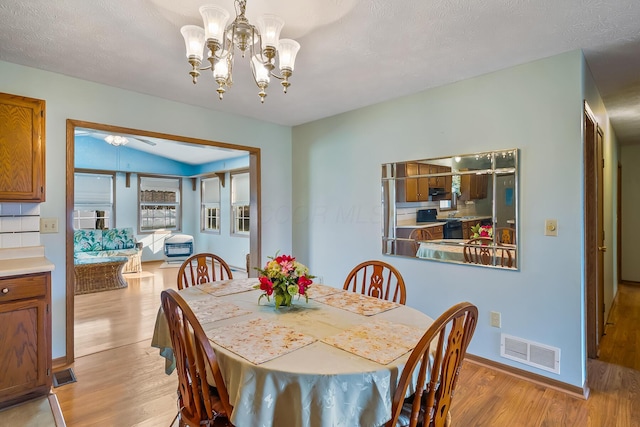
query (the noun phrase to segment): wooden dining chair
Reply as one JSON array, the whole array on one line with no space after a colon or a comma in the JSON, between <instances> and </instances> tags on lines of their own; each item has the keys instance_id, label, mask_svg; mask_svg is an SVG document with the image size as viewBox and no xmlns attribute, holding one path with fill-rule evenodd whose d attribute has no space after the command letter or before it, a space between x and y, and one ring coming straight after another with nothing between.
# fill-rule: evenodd
<instances>
[{"instance_id":1,"label":"wooden dining chair","mask_svg":"<svg viewBox=\"0 0 640 427\"><path fill-rule=\"evenodd\" d=\"M464 261L467 263L487 265L492 265L492 262L494 253L493 240L489 238L474 238L468 240L464 245L463 249Z\"/></svg>"},{"instance_id":2,"label":"wooden dining chair","mask_svg":"<svg viewBox=\"0 0 640 427\"><path fill-rule=\"evenodd\" d=\"M226 262L220 257L214 254L208 253L200 253L191 256L182 263L178 272L177 281L177 285L180 290L189 286L221 280L232 279L232 273L230 268Z\"/></svg>"},{"instance_id":3,"label":"wooden dining chair","mask_svg":"<svg viewBox=\"0 0 640 427\"><path fill-rule=\"evenodd\" d=\"M370 260L361 263L352 269L344 283L343 289L386 300L396 302L402 304L406 304L406 289L404 280L399 271L393 266L382 261Z\"/></svg>"},{"instance_id":4,"label":"wooden dining chair","mask_svg":"<svg viewBox=\"0 0 640 427\"><path fill-rule=\"evenodd\" d=\"M161 294L162 307L168 324L170 337L176 364L176 369L178 380L178 402L180 426L186 425L191 427L227 425L231 425L228 420L233 410L229 400L228 392L218 364L216 356L202 327L191 309L177 291L172 289L166 289ZM207 379L210 375L216 386L212 387Z\"/></svg>"},{"instance_id":5,"label":"wooden dining chair","mask_svg":"<svg viewBox=\"0 0 640 427\"><path fill-rule=\"evenodd\" d=\"M515 229L508 227L496 227L494 234L496 238L497 243L504 244L509 244L514 245L516 244L515 237Z\"/></svg>"},{"instance_id":6,"label":"wooden dining chair","mask_svg":"<svg viewBox=\"0 0 640 427\"><path fill-rule=\"evenodd\" d=\"M436 319L417 344L404 367L392 400L392 417L384 427L417 426L442 427L451 425L450 405L457 382L461 365L476 327L478 312L477 307L468 302L461 302L451 307ZM416 377L417 372L416 392L411 397L405 398Z\"/></svg>"},{"instance_id":7,"label":"wooden dining chair","mask_svg":"<svg viewBox=\"0 0 640 427\"><path fill-rule=\"evenodd\" d=\"M418 251L421 241L430 240L434 240L434 236L429 228L416 228L410 233L409 238L413 240L414 248L414 255Z\"/></svg>"}]
</instances>

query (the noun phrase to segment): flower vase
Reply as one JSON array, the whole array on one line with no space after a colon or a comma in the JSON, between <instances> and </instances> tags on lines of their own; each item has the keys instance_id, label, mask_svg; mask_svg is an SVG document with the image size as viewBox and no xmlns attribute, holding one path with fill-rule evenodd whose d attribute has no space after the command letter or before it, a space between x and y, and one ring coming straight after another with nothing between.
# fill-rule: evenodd
<instances>
[{"instance_id":1,"label":"flower vase","mask_svg":"<svg viewBox=\"0 0 640 427\"><path fill-rule=\"evenodd\" d=\"M285 308L289 308L292 304L292 296L287 293L283 292L279 292L278 291L274 292L274 305L276 309L277 310Z\"/></svg>"}]
</instances>

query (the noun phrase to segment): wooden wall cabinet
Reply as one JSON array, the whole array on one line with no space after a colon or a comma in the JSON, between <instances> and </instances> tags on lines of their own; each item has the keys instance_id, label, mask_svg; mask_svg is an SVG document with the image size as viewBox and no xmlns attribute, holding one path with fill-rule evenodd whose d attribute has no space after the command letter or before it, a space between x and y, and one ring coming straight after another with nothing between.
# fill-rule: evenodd
<instances>
[{"instance_id":1,"label":"wooden wall cabinet","mask_svg":"<svg viewBox=\"0 0 640 427\"><path fill-rule=\"evenodd\" d=\"M483 199L487 197L488 189L488 175L484 174L477 175L477 174L460 175L460 191L461 193L460 200L472 200Z\"/></svg>"},{"instance_id":2,"label":"wooden wall cabinet","mask_svg":"<svg viewBox=\"0 0 640 427\"><path fill-rule=\"evenodd\" d=\"M51 326L51 314L50 310L51 298L51 279L50 272L0 278L0 409L39 396L46 396L50 392L52 381Z\"/></svg>"},{"instance_id":3,"label":"wooden wall cabinet","mask_svg":"<svg viewBox=\"0 0 640 427\"><path fill-rule=\"evenodd\" d=\"M0 202L45 202L45 101L10 94L0 93Z\"/></svg>"},{"instance_id":4,"label":"wooden wall cabinet","mask_svg":"<svg viewBox=\"0 0 640 427\"><path fill-rule=\"evenodd\" d=\"M429 165L418 163L407 163L406 176L409 177L405 180L406 202L429 201L429 177L419 177L411 178L412 176L425 175L430 174L430 169Z\"/></svg>"},{"instance_id":5,"label":"wooden wall cabinet","mask_svg":"<svg viewBox=\"0 0 640 427\"><path fill-rule=\"evenodd\" d=\"M428 174L445 173L451 173L451 167L414 162L410 162L402 165L403 168L398 171L398 177L405 177L402 188L397 189L398 194L397 201L408 202L418 202L429 201L429 188L444 188L446 192L451 192L452 176L427 177ZM443 197L450 198L450 193L443 195L435 196L434 201Z\"/></svg>"}]
</instances>

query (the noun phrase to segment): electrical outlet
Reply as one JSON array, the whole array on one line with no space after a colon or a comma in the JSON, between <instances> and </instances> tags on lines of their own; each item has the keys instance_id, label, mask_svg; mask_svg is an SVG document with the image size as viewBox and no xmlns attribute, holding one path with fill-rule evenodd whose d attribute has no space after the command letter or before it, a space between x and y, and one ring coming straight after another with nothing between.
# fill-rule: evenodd
<instances>
[{"instance_id":1,"label":"electrical outlet","mask_svg":"<svg viewBox=\"0 0 640 427\"><path fill-rule=\"evenodd\" d=\"M499 312L491 311L490 314L490 325L493 327L500 328L501 326L501 313Z\"/></svg>"},{"instance_id":2,"label":"electrical outlet","mask_svg":"<svg viewBox=\"0 0 640 427\"><path fill-rule=\"evenodd\" d=\"M57 233L58 231L58 219L56 218L40 218L40 233Z\"/></svg>"}]
</instances>

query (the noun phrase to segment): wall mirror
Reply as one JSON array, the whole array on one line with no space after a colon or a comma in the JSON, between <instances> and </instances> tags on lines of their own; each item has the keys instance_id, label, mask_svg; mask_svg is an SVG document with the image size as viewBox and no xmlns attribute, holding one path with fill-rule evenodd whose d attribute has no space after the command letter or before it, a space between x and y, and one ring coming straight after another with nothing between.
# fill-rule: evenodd
<instances>
[{"instance_id":1,"label":"wall mirror","mask_svg":"<svg viewBox=\"0 0 640 427\"><path fill-rule=\"evenodd\" d=\"M447 157L382 164L382 254L511 270L518 270L520 262L518 247L518 149L508 149Z\"/></svg>"}]
</instances>

